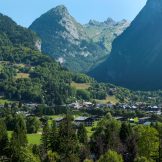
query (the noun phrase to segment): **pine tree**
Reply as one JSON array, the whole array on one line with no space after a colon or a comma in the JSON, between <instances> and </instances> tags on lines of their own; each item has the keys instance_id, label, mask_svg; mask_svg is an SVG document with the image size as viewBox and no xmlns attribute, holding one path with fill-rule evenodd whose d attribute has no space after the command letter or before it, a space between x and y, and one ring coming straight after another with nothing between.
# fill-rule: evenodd
<instances>
[{"instance_id":1,"label":"pine tree","mask_svg":"<svg viewBox=\"0 0 162 162\"><path fill-rule=\"evenodd\" d=\"M123 162L122 156L116 152L114 151L109 150L108 152L101 156L99 160L97 161L100 162Z\"/></svg>"},{"instance_id":2,"label":"pine tree","mask_svg":"<svg viewBox=\"0 0 162 162\"><path fill-rule=\"evenodd\" d=\"M131 126L129 123L123 122L125 123L122 123L120 131L120 138L123 146L123 150L122 151L124 156L124 160L127 162L133 162L135 157L136 157L137 151L137 147L135 135Z\"/></svg>"},{"instance_id":3,"label":"pine tree","mask_svg":"<svg viewBox=\"0 0 162 162\"><path fill-rule=\"evenodd\" d=\"M49 146L49 135L50 131L48 123L44 123L46 124L43 126L42 136L41 139L45 152L47 153Z\"/></svg>"},{"instance_id":4,"label":"pine tree","mask_svg":"<svg viewBox=\"0 0 162 162\"><path fill-rule=\"evenodd\" d=\"M83 144L87 144L88 140L87 131L82 123L81 125L79 125L77 134L79 142Z\"/></svg>"},{"instance_id":5,"label":"pine tree","mask_svg":"<svg viewBox=\"0 0 162 162\"><path fill-rule=\"evenodd\" d=\"M49 147L52 151L53 152L57 152L58 150L58 133L55 121L54 120L51 126L51 129L49 135Z\"/></svg>"},{"instance_id":6,"label":"pine tree","mask_svg":"<svg viewBox=\"0 0 162 162\"><path fill-rule=\"evenodd\" d=\"M71 116L68 116L68 114L61 125L60 124L58 136L59 138L59 153L61 156L62 160L69 162L67 161L72 162L79 160L78 159L78 142L76 134L76 128L75 130L73 123L72 125L72 120Z\"/></svg>"},{"instance_id":7,"label":"pine tree","mask_svg":"<svg viewBox=\"0 0 162 162\"><path fill-rule=\"evenodd\" d=\"M17 117L16 115L16 125L14 130L14 134L16 134L17 139L20 145L21 146L25 147L27 144L28 143L27 138L27 133L26 124L24 119L22 115L18 115Z\"/></svg>"},{"instance_id":8,"label":"pine tree","mask_svg":"<svg viewBox=\"0 0 162 162\"><path fill-rule=\"evenodd\" d=\"M20 115L16 116L16 125L11 138L10 146L12 154L11 155L11 161L24 161L20 158L22 158L22 149L26 149L25 148L27 145L27 138L26 131L27 133L26 128L26 126L24 118Z\"/></svg>"},{"instance_id":9,"label":"pine tree","mask_svg":"<svg viewBox=\"0 0 162 162\"><path fill-rule=\"evenodd\" d=\"M9 142L8 139L6 126L3 120L1 118L0 123L0 156L4 156L7 155L7 151Z\"/></svg>"}]
</instances>

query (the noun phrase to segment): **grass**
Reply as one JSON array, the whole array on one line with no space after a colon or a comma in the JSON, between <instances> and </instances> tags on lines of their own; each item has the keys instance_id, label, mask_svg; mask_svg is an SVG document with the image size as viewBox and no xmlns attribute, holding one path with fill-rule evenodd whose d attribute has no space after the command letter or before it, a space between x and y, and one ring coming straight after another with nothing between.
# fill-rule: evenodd
<instances>
[{"instance_id":1,"label":"grass","mask_svg":"<svg viewBox=\"0 0 162 162\"><path fill-rule=\"evenodd\" d=\"M16 79L27 78L29 78L29 74L27 73L17 73Z\"/></svg>"},{"instance_id":2,"label":"grass","mask_svg":"<svg viewBox=\"0 0 162 162\"><path fill-rule=\"evenodd\" d=\"M11 101L0 97L0 104L3 105L6 103L13 103L15 101Z\"/></svg>"},{"instance_id":3,"label":"grass","mask_svg":"<svg viewBox=\"0 0 162 162\"><path fill-rule=\"evenodd\" d=\"M14 64L15 66L23 68L24 66L25 68L25 64Z\"/></svg>"},{"instance_id":4,"label":"grass","mask_svg":"<svg viewBox=\"0 0 162 162\"><path fill-rule=\"evenodd\" d=\"M29 144L35 144L39 145L41 142L41 134L28 134L27 137Z\"/></svg>"},{"instance_id":5,"label":"grass","mask_svg":"<svg viewBox=\"0 0 162 162\"><path fill-rule=\"evenodd\" d=\"M117 100L115 96L109 96L104 100L96 100L97 103L104 104L110 103L115 104L119 102L118 99Z\"/></svg>"},{"instance_id":6,"label":"grass","mask_svg":"<svg viewBox=\"0 0 162 162\"><path fill-rule=\"evenodd\" d=\"M72 81L71 86L77 89L82 89L86 90L90 87L90 83L77 83L73 82Z\"/></svg>"},{"instance_id":7,"label":"grass","mask_svg":"<svg viewBox=\"0 0 162 162\"><path fill-rule=\"evenodd\" d=\"M88 137L90 138L91 137L93 133L92 129L97 127L97 125L98 121L95 121L93 126L91 127L86 127Z\"/></svg>"},{"instance_id":8,"label":"grass","mask_svg":"<svg viewBox=\"0 0 162 162\"><path fill-rule=\"evenodd\" d=\"M39 145L41 142L41 134L37 134L39 133L35 134L27 134L28 143L31 144L35 144ZM9 139L11 139L12 133L12 131L8 131L8 135Z\"/></svg>"}]
</instances>

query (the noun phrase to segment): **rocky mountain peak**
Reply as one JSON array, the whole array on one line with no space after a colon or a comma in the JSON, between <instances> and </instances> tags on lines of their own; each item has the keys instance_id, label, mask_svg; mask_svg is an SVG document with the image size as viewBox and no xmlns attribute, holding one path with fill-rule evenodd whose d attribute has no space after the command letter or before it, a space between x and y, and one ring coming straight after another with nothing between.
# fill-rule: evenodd
<instances>
[{"instance_id":1,"label":"rocky mountain peak","mask_svg":"<svg viewBox=\"0 0 162 162\"><path fill-rule=\"evenodd\" d=\"M106 21L103 22L108 25L112 25L116 24L116 20L115 22L112 18L109 17L109 19L108 17Z\"/></svg>"},{"instance_id":2,"label":"rocky mountain peak","mask_svg":"<svg viewBox=\"0 0 162 162\"><path fill-rule=\"evenodd\" d=\"M65 16L66 15L70 15L67 8L63 5L58 5L60 6L57 6L49 11L49 13L52 13L53 14Z\"/></svg>"},{"instance_id":3,"label":"rocky mountain peak","mask_svg":"<svg viewBox=\"0 0 162 162\"><path fill-rule=\"evenodd\" d=\"M101 24L99 23L101 22L94 20L91 19L88 24L93 26L97 26Z\"/></svg>"}]
</instances>

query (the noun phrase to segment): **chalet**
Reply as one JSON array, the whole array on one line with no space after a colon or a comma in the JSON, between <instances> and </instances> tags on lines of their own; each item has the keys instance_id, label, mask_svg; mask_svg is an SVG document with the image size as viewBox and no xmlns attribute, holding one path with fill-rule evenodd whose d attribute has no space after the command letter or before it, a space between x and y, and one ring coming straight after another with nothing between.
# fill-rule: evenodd
<instances>
[{"instance_id":1,"label":"chalet","mask_svg":"<svg viewBox=\"0 0 162 162\"><path fill-rule=\"evenodd\" d=\"M102 117L103 116L95 115L91 117L93 120L94 121L99 121Z\"/></svg>"},{"instance_id":2,"label":"chalet","mask_svg":"<svg viewBox=\"0 0 162 162\"><path fill-rule=\"evenodd\" d=\"M115 106L111 103L110 103L108 104L107 105L108 108L113 108Z\"/></svg>"},{"instance_id":3,"label":"chalet","mask_svg":"<svg viewBox=\"0 0 162 162\"><path fill-rule=\"evenodd\" d=\"M60 118L55 119L56 125L56 127L59 127L60 125L65 119L64 117Z\"/></svg>"},{"instance_id":4,"label":"chalet","mask_svg":"<svg viewBox=\"0 0 162 162\"><path fill-rule=\"evenodd\" d=\"M143 124L143 125L148 126L152 125L151 124L151 122L146 122L144 123Z\"/></svg>"},{"instance_id":5,"label":"chalet","mask_svg":"<svg viewBox=\"0 0 162 162\"><path fill-rule=\"evenodd\" d=\"M133 109L137 109L137 106L134 105L130 107Z\"/></svg>"},{"instance_id":6,"label":"chalet","mask_svg":"<svg viewBox=\"0 0 162 162\"><path fill-rule=\"evenodd\" d=\"M107 104L96 104L96 108L107 108Z\"/></svg>"},{"instance_id":7,"label":"chalet","mask_svg":"<svg viewBox=\"0 0 162 162\"><path fill-rule=\"evenodd\" d=\"M90 102L83 102L83 107L84 107L88 108L93 106L94 105Z\"/></svg>"},{"instance_id":8,"label":"chalet","mask_svg":"<svg viewBox=\"0 0 162 162\"><path fill-rule=\"evenodd\" d=\"M147 122L150 122L151 118L152 117L142 117L144 118L139 118L139 124L143 124Z\"/></svg>"},{"instance_id":9,"label":"chalet","mask_svg":"<svg viewBox=\"0 0 162 162\"><path fill-rule=\"evenodd\" d=\"M133 118L129 119L130 124L131 123L134 123L135 122Z\"/></svg>"},{"instance_id":10,"label":"chalet","mask_svg":"<svg viewBox=\"0 0 162 162\"><path fill-rule=\"evenodd\" d=\"M78 109L81 109L82 107L79 102L75 102L68 105L70 108Z\"/></svg>"},{"instance_id":11,"label":"chalet","mask_svg":"<svg viewBox=\"0 0 162 162\"><path fill-rule=\"evenodd\" d=\"M33 116L27 111L17 111L16 114L22 114L26 116L26 117L29 116Z\"/></svg>"},{"instance_id":12,"label":"chalet","mask_svg":"<svg viewBox=\"0 0 162 162\"><path fill-rule=\"evenodd\" d=\"M127 118L120 116L115 117L116 120L122 121L126 121L127 119Z\"/></svg>"},{"instance_id":13,"label":"chalet","mask_svg":"<svg viewBox=\"0 0 162 162\"><path fill-rule=\"evenodd\" d=\"M145 111L159 115L161 115L161 108L157 106L148 106Z\"/></svg>"},{"instance_id":14,"label":"chalet","mask_svg":"<svg viewBox=\"0 0 162 162\"><path fill-rule=\"evenodd\" d=\"M26 106L31 109L33 109L37 107L39 105L36 103L27 103L23 105Z\"/></svg>"},{"instance_id":15,"label":"chalet","mask_svg":"<svg viewBox=\"0 0 162 162\"><path fill-rule=\"evenodd\" d=\"M94 121L93 118L89 117L79 117L74 120L74 121L77 126L80 126L78 125L83 124L85 126L93 126Z\"/></svg>"}]
</instances>

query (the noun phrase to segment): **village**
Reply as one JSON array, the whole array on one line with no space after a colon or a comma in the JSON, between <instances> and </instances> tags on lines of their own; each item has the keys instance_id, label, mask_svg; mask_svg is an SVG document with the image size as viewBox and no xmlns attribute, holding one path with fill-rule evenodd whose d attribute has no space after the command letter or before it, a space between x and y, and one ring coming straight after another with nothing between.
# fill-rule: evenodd
<instances>
[{"instance_id":1,"label":"village","mask_svg":"<svg viewBox=\"0 0 162 162\"><path fill-rule=\"evenodd\" d=\"M128 121L129 123L149 125L153 122L156 122L156 119L152 119L152 115L157 115L157 116L161 115L161 105L149 105L145 103L137 103L133 104L123 103L112 104L112 103L103 104L95 103L84 101L77 101L70 104L66 105L57 106L51 107L47 105L42 105L35 103L25 103L21 104L21 108L19 109L15 109L17 115L18 114L22 114L26 116L26 117L33 116L37 116L42 120L45 116L47 117L52 115L56 117L55 118L51 120L55 120L57 126L59 126L62 121L64 121L66 112L67 110L68 109L73 112L74 120L75 125L78 126L81 124L85 125L87 127L93 127L95 122L97 122L105 116L107 114L99 114L83 113L79 113L82 115L78 115L78 112L91 112L94 110L111 110L115 112L119 110L123 111L123 110L131 112L139 111L144 112L144 115L139 117L134 116L116 115L112 116L117 120L122 121ZM0 116L3 112L3 109L6 105L1 104L0 107ZM14 106L11 104L7 104L7 108L14 109ZM44 109L42 113L39 113L40 109ZM55 113L51 110L55 109ZM60 111L56 111L57 108ZM14 112L14 110L11 110L12 111Z\"/></svg>"}]
</instances>

